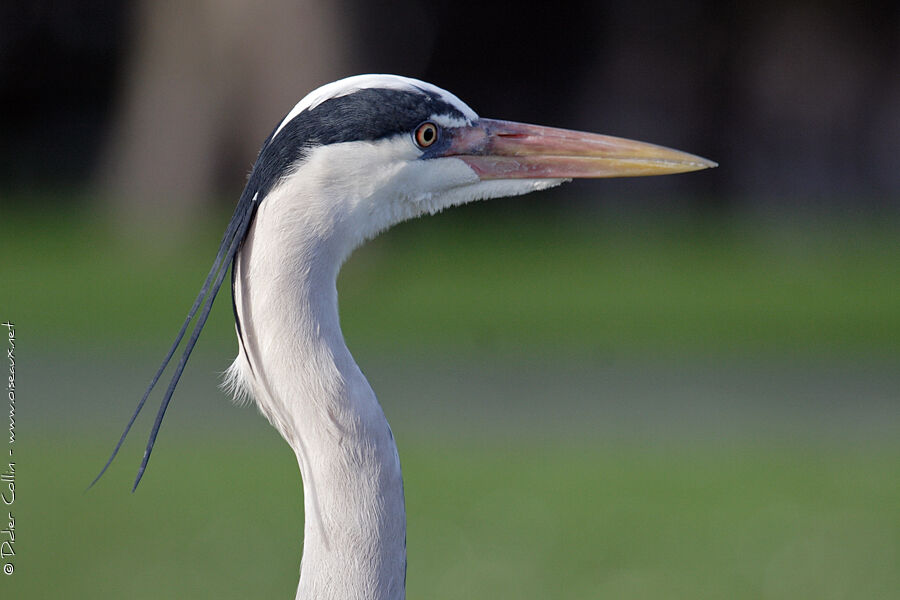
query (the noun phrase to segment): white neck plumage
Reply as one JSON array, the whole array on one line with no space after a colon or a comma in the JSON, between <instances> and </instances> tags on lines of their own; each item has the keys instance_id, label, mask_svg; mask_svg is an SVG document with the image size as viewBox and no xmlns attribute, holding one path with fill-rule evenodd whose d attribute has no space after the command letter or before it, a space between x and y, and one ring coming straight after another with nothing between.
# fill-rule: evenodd
<instances>
[{"instance_id":1,"label":"white neck plumage","mask_svg":"<svg viewBox=\"0 0 900 600\"><path fill-rule=\"evenodd\" d=\"M242 328L240 353L227 376L237 392L252 395L261 411L295 451L303 479L305 524L298 599L397 600L405 597L406 527L402 478L396 445L380 405L343 341L338 318L336 279L340 265L359 240L348 230L342 207L330 205L312 190L294 189L287 181L263 202L236 262L235 301Z\"/></svg>"},{"instance_id":2,"label":"white neck plumage","mask_svg":"<svg viewBox=\"0 0 900 600\"><path fill-rule=\"evenodd\" d=\"M480 181L477 175L461 160L419 161L419 152L406 135L370 142L350 142L317 147L263 199L236 261L235 303L242 328L240 352L226 379L238 396L252 396L262 412L295 450L303 478L305 505L304 550L297 598L323 600L394 600L403 599L406 562L403 486L396 446L381 407L344 343L338 318L336 280L340 265L358 245L397 222L482 198L514 195L559 184L561 180Z\"/></svg>"}]
</instances>

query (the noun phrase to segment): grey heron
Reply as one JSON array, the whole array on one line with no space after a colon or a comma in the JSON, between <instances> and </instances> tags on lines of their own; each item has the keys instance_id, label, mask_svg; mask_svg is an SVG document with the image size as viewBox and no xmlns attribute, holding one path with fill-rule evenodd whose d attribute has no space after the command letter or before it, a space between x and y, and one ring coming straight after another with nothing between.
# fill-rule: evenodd
<instances>
[{"instance_id":1,"label":"grey heron","mask_svg":"<svg viewBox=\"0 0 900 600\"><path fill-rule=\"evenodd\" d=\"M705 158L646 143L582 132L482 118L451 93L423 81L392 75L360 75L333 82L306 95L279 123L264 142L207 277L176 338L95 482L106 471L192 322L196 321L161 402L133 488L142 478L167 407L230 266L238 355L226 374L226 382L237 398L250 398L294 450L301 473L306 516L297 599L397 599L405 597L406 557L406 520L400 463L393 435L376 397L345 345L339 322L336 281L341 265L356 247L396 223L477 200L517 195L552 187L571 179L665 174L705 169L716 165Z\"/></svg>"}]
</instances>

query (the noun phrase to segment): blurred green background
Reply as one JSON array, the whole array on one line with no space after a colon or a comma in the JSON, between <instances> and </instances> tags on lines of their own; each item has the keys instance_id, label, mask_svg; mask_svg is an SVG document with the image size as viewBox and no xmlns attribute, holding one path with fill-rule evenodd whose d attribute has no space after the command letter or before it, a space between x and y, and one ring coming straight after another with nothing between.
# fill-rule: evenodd
<instances>
[{"instance_id":1,"label":"blurred green background","mask_svg":"<svg viewBox=\"0 0 900 600\"><path fill-rule=\"evenodd\" d=\"M345 333L393 424L404 466L409 517L409 595L438 597L648 597L701 598L896 597L899 586L900 473L900 371L900 260L890 222L794 223L789 240L758 223L666 217L585 222L464 209L397 228L354 255L339 280ZM290 450L253 410L234 408L215 386L235 351L228 298L222 297L179 389L141 489L128 493L151 417L144 414L120 457L96 489L83 491L104 461L202 279L226 214L215 215L205 232L176 249L149 251L87 215L12 213L2 244L5 314L18 324L17 573L3 582L19 597L44 597L65 586L68 597L290 597L296 584L302 515L298 472Z\"/></svg>"},{"instance_id":2,"label":"blurred green background","mask_svg":"<svg viewBox=\"0 0 900 600\"><path fill-rule=\"evenodd\" d=\"M247 31L279 26L357 31L355 39L315 37L319 54L295 54L278 29L261 48L259 77L248 79L234 53L216 45L216 26L241 15L151 3L86 2L7 12L0 49L0 99L3 103L0 321L15 321L17 334L16 487L14 575L0 577L3 598L291 598L297 585L303 518L299 474L290 449L253 409L234 407L216 386L236 351L229 296L223 291L174 398L141 489L130 493L158 394L102 482L86 493L199 289L258 143L285 110L310 88L353 71L400 71L445 85L486 115L594 129L673 145L721 161L717 171L656 179L579 183L530 197L494 201L399 225L352 255L339 280L342 325L349 345L385 408L400 449L408 500L409 598L900 598L900 197L891 125L900 111L895 86L897 11L788 3L726 13L700 2L669 10L655 3L628 9L574 2L555 17L526 5L492 44L473 37L465 3L428 3L400 2L395 23L354 2L271 3L244 23ZM512 34L537 40L520 57L503 55ZM225 101L212 107L198 79ZM496 20L505 11L489 3L480 9ZM170 41L161 59L153 40ZM188 32L204 23L206 38Z\"/></svg>"}]
</instances>

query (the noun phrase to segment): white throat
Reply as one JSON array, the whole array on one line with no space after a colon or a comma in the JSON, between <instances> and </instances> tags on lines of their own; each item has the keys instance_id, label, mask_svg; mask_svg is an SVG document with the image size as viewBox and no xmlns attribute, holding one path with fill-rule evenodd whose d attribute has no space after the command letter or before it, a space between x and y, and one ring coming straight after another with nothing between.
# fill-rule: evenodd
<instances>
[{"instance_id":1,"label":"white throat","mask_svg":"<svg viewBox=\"0 0 900 600\"><path fill-rule=\"evenodd\" d=\"M270 194L260 208L236 263L235 303L243 329L243 345L228 374L229 382L255 399L257 406L295 451L303 478L305 524L298 599L334 600L397 600L405 597L406 527L402 478L395 442L379 403L344 343L338 319L336 280L339 267L356 242L349 241L338 207L322 205L321 190L299 190L284 184Z\"/></svg>"}]
</instances>

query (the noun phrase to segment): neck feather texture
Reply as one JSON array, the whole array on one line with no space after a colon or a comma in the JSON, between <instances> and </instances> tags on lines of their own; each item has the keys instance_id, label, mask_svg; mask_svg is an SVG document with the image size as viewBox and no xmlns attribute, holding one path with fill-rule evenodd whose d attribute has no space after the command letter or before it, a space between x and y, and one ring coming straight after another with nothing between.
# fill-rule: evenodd
<instances>
[{"instance_id":1,"label":"neck feather texture","mask_svg":"<svg viewBox=\"0 0 900 600\"><path fill-rule=\"evenodd\" d=\"M344 343L338 320L336 278L342 261L350 251L339 219L328 214L327 208L299 200L287 191L270 195L262 205L235 264L235 302L242 329L240 354L228 374L231 382L251 395L264 415L292 447L298 459L303 482L305 523L298 599L334 600L399 600L405 597L406 529L402 479L395 442L380 405Z\"/></svg>"}]
</instances>

